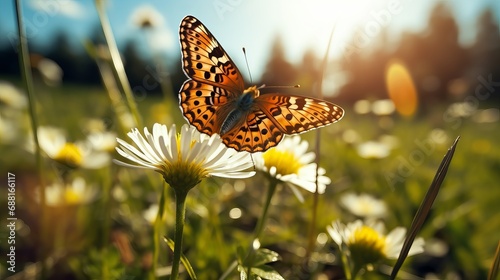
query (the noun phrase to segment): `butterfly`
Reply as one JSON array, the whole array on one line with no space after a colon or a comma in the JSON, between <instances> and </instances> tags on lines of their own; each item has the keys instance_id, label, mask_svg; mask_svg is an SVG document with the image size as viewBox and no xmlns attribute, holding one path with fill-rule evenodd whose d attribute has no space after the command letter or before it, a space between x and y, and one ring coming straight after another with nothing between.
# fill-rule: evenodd
<instances>
[{"instance_id":1,"label":"butterfly","mask_svg":"<svg viewBox=\"0 0 500 280\"><path fill-rule=\"evenodd\" d=\"M213 35L199 20L192 16L186 16L181 23L179 33L182 56L183 69L188 78L182 86L179 95L179 103L184 116L197 130L208 135L219 134L225 145L238 151L246 151L252 153L265 151L277 145L283 138L285 134L295 134L331 124L340 120L344 114L344 110L336 104L314 98L271 93L260 95L259 89L255 86L245 88L243 77L236 66Z\"/></svg>"}]
</instances>

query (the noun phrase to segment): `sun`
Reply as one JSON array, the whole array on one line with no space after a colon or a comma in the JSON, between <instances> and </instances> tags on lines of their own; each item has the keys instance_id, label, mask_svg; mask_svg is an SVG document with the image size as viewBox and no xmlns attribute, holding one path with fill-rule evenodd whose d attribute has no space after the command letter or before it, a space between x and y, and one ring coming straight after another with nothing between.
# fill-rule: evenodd
<instances>
[{"instance_id":1,"label":"sun","mask_svg":"<svg viewBox=\"0 0 500 280\"><path fill-rule=\"evenodd\" d=\"M296 34L296 36L287 36L287 39L292 41L288 45L302 46L323 53L326 51L331 32L333 31L332 43L330 51L333 56L341 56L351 48L361 49L369 46L371 41L375 41L384 28L388 27L398 15L402 13L404 7L400 0L357 0L352 1L338 0L315 0L307 2L307 6L300 2L287 2L288 6L285 11L286 17L297 19L284 21L280 27L281 31L286 34ZM354 40L354 44L356 44L356 36L361 36L358 45L352 45Z\"/></svg>"}]
</instances>

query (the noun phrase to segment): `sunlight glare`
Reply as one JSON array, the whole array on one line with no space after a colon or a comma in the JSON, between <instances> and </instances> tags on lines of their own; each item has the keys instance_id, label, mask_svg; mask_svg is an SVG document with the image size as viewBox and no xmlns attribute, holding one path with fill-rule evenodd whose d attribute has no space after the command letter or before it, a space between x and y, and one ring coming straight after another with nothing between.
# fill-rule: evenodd
<instances>
[{"instance_id":1,"label":"sunlight glare","mask_svg":"<svg viewBox=\"0 0 500 280\"><path fill-rule=\"evenodd\" d=\"M408 117L413 116L416 111L418 104L418 98L416 89L411 75L406 67L402 63L397 61L392 61L386 71L386 84L389 96L394 103L396 109L400 115Z\"/></svg>"},{"instance_id":2,"label":"sunlight glare","mask_svg":"<svg viewBox=\"0 0 500 280\"><path fill-rule=\"evenodd\" d=\"M356 0L352 1L328 0L312 0L306 5L295 3L286 3L291 7L287 8L286 16L299 19L295 21L287 21L287 25L282 27L283 31L293 34L297 34L294 39L301 42L293 42L300 45L306 43L305 47L318 51L320 56L325 52L328 44L328 40L333 29L334 31L331 48L331 54L336 57L342 56L348 44L352 44L353 38L360 32L365 32L371 41L380 33L383 28L389 25L394 15L400 13L402 7L399 0Z\"/></svg>"}]
</instances>

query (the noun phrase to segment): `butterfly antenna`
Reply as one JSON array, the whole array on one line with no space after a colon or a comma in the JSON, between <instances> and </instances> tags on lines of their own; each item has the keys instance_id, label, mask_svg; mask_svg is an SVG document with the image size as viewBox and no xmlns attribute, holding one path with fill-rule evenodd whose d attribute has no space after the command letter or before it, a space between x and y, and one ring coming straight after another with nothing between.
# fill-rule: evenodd
<instances>
[{"instance_id":1,"label":"butterfly antenna","mask_svg":"<svg viewBox=\"0 0 500 280\"><path fill-rule=\"evenodd\" d=\"M250 82L252 85L253 81L251 73L249 66L248 59L247 60L246 50L244 46L242 49L242 51L243 51L246 64L248 73L250 78Z\"/></svg>"},{"instance_id":2,"label":"butterfly antenna","mask_svg":"<svg viewBox=\"0 0 500 280\"><path fill-rule=\"evenodd\" d=\"M289 86L266 86L265 84L260 87L258 88L300 88L301 86L299 84L291 86L287 85Z\"/></svg>"}]
</instances>

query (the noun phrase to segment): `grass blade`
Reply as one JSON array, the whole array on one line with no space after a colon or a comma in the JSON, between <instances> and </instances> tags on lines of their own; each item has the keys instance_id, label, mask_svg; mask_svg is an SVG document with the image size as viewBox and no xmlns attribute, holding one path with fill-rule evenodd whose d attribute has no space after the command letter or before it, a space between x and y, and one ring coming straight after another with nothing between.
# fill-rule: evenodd
<instances>
[{"instance_id":1,"label":"grass blade","mask_svg":"<svg viewBox=\"0 0 500 280\"><path fill-rule=\"evenodd\" d=\"M138 127L143 127L142 120L137 107L130 84L127 78L123 63L115 40L114 39L111 27L109 20L105 11L105 4L103 0L96 0L95 2L98 15L101 25L105 40L108 48L110 52L111 60L113 66L112 68L117 78L123 92L128 105Z\"/></svg>"},{"instance_id":2,"label":"grass blade","mask_svg":"<svg viewBox=\"0 0 500 280\"><path fill-rule=\"evenodd\" d=\"M498 270L500 266L500 240L499 243L498 243L495 255L494 260L490 268L490 270L488 274L488 280L493 280L497 279L498 274Z\"/></svg>"},{"instance_id":3,"label":"grass blade","mask_svg":"<svg viewBox=\"0 0 500 280\"><path fill-rule=\"evenodd\" d=\"M41 262L41 279L45 279L46 275L46 271L47 245L46 247L47 235L46 222L47 218L46 189L41 152L38 135L38 118L36 114L37 111L31 69L31 65L28 48L28 44L23 23L22 12L20 0L16 0L15 3L15 12L19 42L18 49L18 56L23 84L27 93L28 97L29 114L35 149L35 159L39 181L40 211L39 210L41 225L41 243L39 248L38 257Z\"/></svg>"},{"instance_id":4,"label":"grass blade","mask_svg":"<svg viewBox=\"0 0 500 280\"><path fill-rule=\"evenodd\" d=\"M197 280L197 278L195 272L186 256L183 254L181 254L181 261L188 274L192 280ZM164 240L173 252L175 246L174 241L166 237L164 237Z\"/></svg>"},{"instance_id":5,"label":"grass blade","mask_svg":"<svg viewBox=\"0 0 500 280\"><path fill-rule=\"evenodd\" d=\"M392 271L390 279L394 279L406 258L413 243L424 222L427 217L440 188L445 177L456 147L461 136L458 136L444 157L428 190L422 203L417 211L403 245L401 252Z\"/></svg>"},{"instance_id":6,"label":"grass blade","mask_svg":"<svg viewBox=\"0 0 500 280\"><path fill-rule=\"evenodd\" d=\"M311 217L311 221L309 225L308 234L308 242L306 252L305 262L308 262L313 251L316 239L316 235L315 230L317 219L317 215L319 203L318 182L320 164L320 153L321 149L320 145L321 133L321 129L317 129L315 139L315 152L316 156L315 160L316 166L316 177L315 181L316 189L313 195L313 201ZM335 30L335 26L331 31L328 43L322 63L318 83L318 97L322 99L323 97L323 91L322 86L326 70L328 63L328 59L334 32Z\"/></svg>"}]
</instances>

